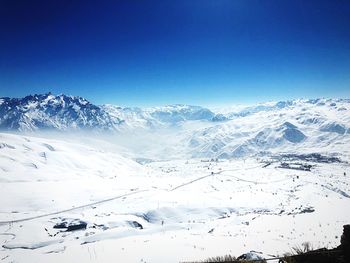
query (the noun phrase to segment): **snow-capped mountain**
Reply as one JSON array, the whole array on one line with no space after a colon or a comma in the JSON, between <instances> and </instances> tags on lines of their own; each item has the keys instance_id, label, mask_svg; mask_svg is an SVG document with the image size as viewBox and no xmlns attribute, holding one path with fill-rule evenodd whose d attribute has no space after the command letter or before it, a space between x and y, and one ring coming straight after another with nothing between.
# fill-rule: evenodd
<instances>
[{"instance_id":1,"label":"snow-capped mountain","mask_svg":"<svg viewBox=\"0 0 350 263\"><path fill-rule=\"evenodd\" d=\"M30 95L23 98L0 98L0 128L7 130L32 131L42 129L55 129L60 130L83 129L115 130L121 121L117 118L112 118L103 110L99 107L80 97L61 95L55 96L50 93L37 95Z\"/></svg>"},{"instance_id":2,"label":"snow-capped mountain","mask_svg":"<svg viewBox=\"0 0 350 263\"><path fill-rule=\"evenodd\" d=\"M218 157L223 158L238 157L261 153L280 151L291 152L300 150L300 149L312 151L314 150L321 151L327 150L337 152L339 148L345 145L350 145L350 104L349 100L319 99L315 100L298 100L246 108L241 111L225 114L233 119L229 121L195 131L189 138L184 139L187 143L193 156L200 157Z\"/></svg>"},{"instance_id":3,"label":"snow-capped mountain","mask_svg":"<svg viewBox=\"0 0 350 263\"><path fill-rule=\"evenodd\" d=\"M176 126L186 121L207 121L211 122L227 120L227 118L221 114L216 114L204 107L179 104L169 105L161 107L155 107L142 109L136 107L132 108L126 107L124 108L108 104L100 106L114 118L118 118L124 121L123 125L130 129L141 128L145 129L152 128L161 128L173 126Z\"/></svg>"},{"instance_id":4,"label":"snow-capped mountain","mask_svg":"<svg viewBox=\"0 0 350 263\"><path fill-rule=\"evenodd\" d=\"M150 115L156 119L162 122L166 122L175 123L183 121L192 120L205 120L210 121L216 116L213 112L208 109L198 106L193 106L187 105L178 104L174 105L171 105L163 107L157 107L149 109Z\"/></svg>"},{"instance_id":5,"label":"snow-capped mountain","mask_svg":"<svg viewBox=\"0 0 350 263\"><path fill-rule=\"evenodd\" d=\"M21 98L0 98L0 129L6 130L32 131L45 129L66 130L82 130L80 129L111 131L118 131L127 129L128 131L140 128L144 129L166 127L172 126L188 120L217 121L226 119L226 117L215 114L208 109L199 106L181 105L173 105L143 109L139 108L124 108L112 105L104 105L98 106L91 103L82 97L61 95L56 96L49 93L31 95Z\"/></svg>"},{"instance_id":6,"label":"snow-capped mountain","mask_svg":"<svg viewBox=\"0 0 350 263\"><path fill-rule=\"evenodd\" d=\"M81 98L46 94L17 99L4 98L0 100L1 126L7 129L32 130L52 128L64 131L72 129L110 129L118 132L100 133L43 133L23 134L0 133L0 186L2 197L0 201L0 237L3 242L0 257L7 262L47 262L73 262L79 253L84 261L110 262L110 253L129 262L153 261L162 263L171 251L186 251L186 258L175 253L170 257L178 262L187 260L197 253L211 252L217 243L226 244L225 251L230 251L233 246L244 254L248 246L270 254L279 254L289 249L292 242L301 244L306 239L321 246L338 245L339 238L329 238L337 235L344 224L348 224L350 216L350 178L347 174L350 166L350 100L296 100L288 103L278 102L242 108L237 111L212 111L196 106L177 105L145 109L123 108L108 105L97 107ZM171 249L159 254L159 241L166 242ZM147 256L135 253L135 246L140 246ZM174 242L174 236L186 243ZM274 244L265 244L265 240L273 240Z\"/></svg>"},{"instance_id":7,"label":"snow-capped mountain","mask_svg":"<svg viewBox=\"0 0 350 263\"><path fill-rule=\"evenodd\" d=\"M31 131L46 129L53 129L62 131L71 130L85 130L112 131L127 136L136 131L132 140L145 142L152 141L156 138L162 156L168 156L172 153L176 156L222 158L240 157L265 153L307 151L322 151L337 152L339 148L350 144L350 100L344 99L328 99L298 100L263 103L247 107L242 107L237 110L218 109L212 110L203 107L178 104L151 108L130 108L111 105L95 106L84 98L62 95L56 96L49 94L28 96L22 99L0 98L0 128L8 130ZM143 145L144 149L155 151L155 145Z\"/></svg>"}]
</instances>

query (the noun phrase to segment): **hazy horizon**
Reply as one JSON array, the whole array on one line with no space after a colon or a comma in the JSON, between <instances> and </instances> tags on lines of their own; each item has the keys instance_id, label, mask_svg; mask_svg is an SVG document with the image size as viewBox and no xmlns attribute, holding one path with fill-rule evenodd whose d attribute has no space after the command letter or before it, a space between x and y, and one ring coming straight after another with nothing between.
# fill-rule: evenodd
<instances>
[{"instance_id":1,"label":"hazy horizon","mask_svg":"<svg viewBox=\"0 0 350 263\"><path fill-rule=\"evenodd\" d=\"M52 94L54 96L64 95L66 96L81 97L88 100L91 103L97 105L111 105L126 108L130 107L131 108L145 108L162 107L176 105L180 105L199 106L207 108L213 110L229 108L236 109L257 105L261 105L275 103L283 101L307 100L312 99L335 99L333 100L342 99L349 99L350 97L337 97L333 96L325 97L293 97L276 99L264 100L260 100L258 99L254 101L253 100L249 101L241 101L235 100L224 102L210 101L212 102L202 104L198 103L193 103L177 102L175 101L167 103L155 103L133 104L113 103L107 102L102 104L98 103L92 98L84 97L78 94L69 94L59 93L55 94L49 91L50 92L38 93L31 93L21 96L12 97L6 96L0 96L0 98L8 97L11 98L21 99L27 96L36 95Z\"/></svg>"}]
</instances>

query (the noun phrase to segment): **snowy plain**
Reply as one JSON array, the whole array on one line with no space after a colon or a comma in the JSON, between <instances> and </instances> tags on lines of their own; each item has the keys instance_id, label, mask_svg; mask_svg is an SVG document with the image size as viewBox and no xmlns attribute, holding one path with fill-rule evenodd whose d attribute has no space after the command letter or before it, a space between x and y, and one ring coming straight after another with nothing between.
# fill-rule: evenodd
<instances>
[{"instance_id":1,"label":"snowy plain","mask_svg":"<svg viewBox=\"0 0 350 263\"><path fill-rule=\"evenodd\" d=\"M173 262L199 260L212 256L230 254L237 256L252 250L268 255L280 255L307 241L317 247L333 247L339 245L342 226L349 223L350 213L350 105L348 101L323 100L307 102L299 100L287 105L265 104L234 112L219 108L211 117L221 114L228 120L216 122L188 119L169 123L169 108L132 112L110 106L105 106L126 121L118 134L80 134L0 132L0 225L0 262L78 262L149 262ZM76 222L81 220L87 223L86 229L71 231L54 228L56 224Z\"/></svg>"}]
</instances>

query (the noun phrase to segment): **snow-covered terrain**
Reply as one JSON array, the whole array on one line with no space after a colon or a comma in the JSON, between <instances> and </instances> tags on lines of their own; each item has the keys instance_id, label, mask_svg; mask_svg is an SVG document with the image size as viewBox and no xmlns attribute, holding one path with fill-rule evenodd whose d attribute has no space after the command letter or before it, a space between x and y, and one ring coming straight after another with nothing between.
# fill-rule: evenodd
<instances>
[{"instance_id":1,"label":"snow-covered terrain","mask_svg":"<svg viewBox=\"0 0 350 263\"><path fill-rule=\"evenodd\" d=\"M189 141L190 151L195 157L216 157L223 158L238 157L261 153L263 154L283 151L288 152L298 151L305 152L318 152L320 151L334 153L348 151L348 146L350 142L350 113L349 109L350 103L346 100L324 100L299 100L288 102L281 102L277 103L272 106L265 106L250 107L237 113L237 117L232 120L213 126L199 130L193 133ZM227 117L234 115L229 113Z\"/></svg>"},{"instance_id":2,"label":"snow-covered terrain","mask_svg":"<svg viewBox=\"0 0 350 263\"><path fill-rule=\"evenodd\" d=\"M146 109L117 107L109 105L95 106L78 97L69 97L69 106L61 107L60 99L67 100L68 96L35 95L26 103L2 98L0 104L2 129L17 131L0 133L0 262L74 262L78 260L84 262L174 262L204 259L211 256L230 254L238 256L251 250L260 251L267 255L275 255L290 251L291 247L309 240L315 247L339 245L342 226L350 221L350 165L350 104L348 100L322 99L267 103L237 109L208 109L194 106L176 105ZM94 134L65 132L86 129L94 129ZM50 126L61 133L40 132ZM98 115L89 115L92 109ZM19 131L36 131L29 133Z\"/></svg>"},{"instance_id":3,"label":"snow-covered terrain","mask_svg":"<svg viewBox=\"0 0 350 263\"><path fill-rule=\"evenodd\" d=\"M92 104L84 98L72 96L61 95L55 96L48 92L47 94L31 95L19 99L15 98L0 98L0 128L5 130L33 131L42 129L61 130L89 129L108 130L115 130L121 121L116 118L112 118L98 106Z\"/></svg>"},{"instance_id":4,"label":"snow-covered terrain","mask_svg":"<svg viewBox=\"0 0 350 263\"><path fill-rule=\"evenodd\" d=\"M157 128L173 126L188 120L217 121L227 119L220 114L218 116L208 109L198 106L182 105L178 104L144 109L138 108L124 108L112 105L104 105L98 106L91 103L82 97L74 96L67 96L63 94L56 96L48 93L46 94L40 94L30 95L23 98L0 98L0 129L5 130L31 131L44 130L57 130L61 131L74 130L94 130L103 131L134 130L137 128L149 129L147 128Z\"/></svg>"},{"instance_id":5,"label":"snow-covered terrain","mask_svg":"<svg viewBox=\"0 0 350 263\"><path fill-rule=\"evenodd\" d=\"M123 120L124 128L128 128L128 131L137 129L138 128L146 129L172 127L176 126L180 123L187 121L193 121L197 120L204 121L219 121L221 114L216 115L209 109L198 106L184 105L177 104L175 105L169 105L162 107L144 108L146 109L136 108L124 108L111 105L102 105L101 108L111 115L113 118L117 118Z\"/></svg>"}]
</instances>

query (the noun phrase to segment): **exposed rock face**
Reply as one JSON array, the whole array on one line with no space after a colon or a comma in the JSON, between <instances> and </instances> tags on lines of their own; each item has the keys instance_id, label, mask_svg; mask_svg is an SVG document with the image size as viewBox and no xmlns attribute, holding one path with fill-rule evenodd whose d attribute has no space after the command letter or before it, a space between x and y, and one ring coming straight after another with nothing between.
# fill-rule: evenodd
<instances>
[{"instance_id":1,"label":"exposed rock face","mask_svg":"<svg viewBox=\"0 0 350 263\"><path fill-rule=\"evenodd\" d=\"M346 262L350 262L350 225L344 225L343 228L343 233L341 237L341 245L340 247L342 248L346 261Z\"/></svg>"}]
</instances>

